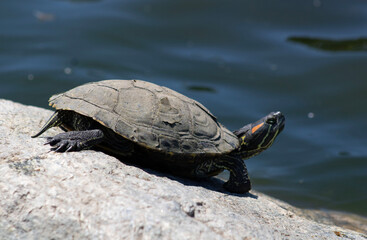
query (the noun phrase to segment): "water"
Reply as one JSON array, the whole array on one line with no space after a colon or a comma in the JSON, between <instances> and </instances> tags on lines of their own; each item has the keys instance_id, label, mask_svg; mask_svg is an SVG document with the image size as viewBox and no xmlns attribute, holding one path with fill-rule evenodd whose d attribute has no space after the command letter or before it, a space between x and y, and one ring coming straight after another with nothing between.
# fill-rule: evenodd
<instances>
[{"instance_id":1,"label":"water","mask_svg":"<svg viewBox=\"0 0 367 240\"><path fill-rule=\"evenodd\" d=\"M334 0L216 1L163 1L81 0L77 1L53 0L24 0L10 1L2 0L0 4L0 97L28 104L47 107L48 96L87 82L113 78L128 79L141 79L168 86L201 102L211 110L225 126L234 130L249 122L254 121L271 111L281 110L287 118L286 127L271 149L247 162L254 188L301 207L339 210L367 216L367 133L366 129L367 81L367 2L360 0Z\"/></svg>"}]
</instances>

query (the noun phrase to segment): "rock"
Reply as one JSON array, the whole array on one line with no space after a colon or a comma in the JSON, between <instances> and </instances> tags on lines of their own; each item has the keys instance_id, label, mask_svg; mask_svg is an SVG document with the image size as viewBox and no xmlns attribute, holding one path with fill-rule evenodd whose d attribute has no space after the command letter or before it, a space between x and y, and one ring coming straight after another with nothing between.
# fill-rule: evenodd
<instances>
[{"instance_id":1,"label":"rock","mask_svg":"<svg viewBox=\"0 0 367 240\"><path fill-rule=\"evenodd\" d=\"M223 190L221 180L215 179L200 182L177 178L169 175L124 164L117 159L100 152L90 150L81 152L61 153L49 152L49 146L44 146L45 138L30 138L44 123L52 113L51 111L24 105L5 100L0 101L0 239L343 239L367 239L366 235L334 226L321 224L301 217L289 210L286 204L254 191L250 194L242 195L229 194ZM59 130L53 129L43 135L48 136L56 134Z\"/></svg>"}]
</instances>

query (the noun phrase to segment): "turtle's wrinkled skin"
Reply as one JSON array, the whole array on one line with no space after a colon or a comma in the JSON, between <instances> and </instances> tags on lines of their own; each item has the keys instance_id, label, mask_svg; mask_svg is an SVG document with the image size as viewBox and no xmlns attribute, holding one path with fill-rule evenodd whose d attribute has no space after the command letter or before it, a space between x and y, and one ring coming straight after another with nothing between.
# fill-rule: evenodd
<instances>
[{"instance_id":1,"label":"turtle's wrinkled skin","mask_svg":"<svg viewBox=\"0 0 367 240\"><path fill-rule=\"evenodd\" d=\"M94 147L122 157L128 160L139 161L168 170L176 174L192 177L208 177L216 175L225 170L229 170L230 174L229 180L223 185L229 192L244 193L250 190L251 186L244 160L257 154L269 147L284 127L285 117L279 112L271 113L254 123L249 124L233 132L222 126L207 108L196 101L165 87L139 80L106 80L79 86L64 93L52 96L48 102L57 110L40 131L32 137L37 137L51 127L59 126L67 132L47 138L47 144L51 144L53 150L57 152L78 151Z\"/></svg>"}]
</instances>

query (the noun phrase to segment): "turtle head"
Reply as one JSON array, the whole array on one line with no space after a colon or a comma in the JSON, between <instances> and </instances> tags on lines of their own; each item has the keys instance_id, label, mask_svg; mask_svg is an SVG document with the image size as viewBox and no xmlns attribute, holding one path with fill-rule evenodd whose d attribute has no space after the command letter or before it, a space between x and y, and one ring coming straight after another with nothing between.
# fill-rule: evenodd
<instances>
[{"instance_id":1,"label":"turtle head","mask_svg":"<svg viewBox=\"0 0 367 240\"><path fill-rule=\"evenodd\" d=\"M240 142L239 155L244 159L249 158L258 154L264 150L271 146L275 139L278 135L283 129L285 124L285 118L282 113L278 111L279 112L273 112L253 123L251 123L233 132L239 138Z\"/></svg>"}]
</instances>

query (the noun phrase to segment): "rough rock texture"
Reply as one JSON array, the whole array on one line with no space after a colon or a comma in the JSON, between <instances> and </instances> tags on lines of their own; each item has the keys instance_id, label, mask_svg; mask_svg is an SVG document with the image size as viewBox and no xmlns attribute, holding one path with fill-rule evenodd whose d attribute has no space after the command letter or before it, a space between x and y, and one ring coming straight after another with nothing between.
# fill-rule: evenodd
<instances>
[{"instance_id":1,"label":"rough rock texture","mask_svg":"<svg viewBox=\"0 0 367 240\"><path fill-rule=\"evenodd\" d=\"M233 195L223 191L220 180L211 180L200 182L186 180L124 164L115 158L96 151L86 151L62 154L50 152L48 146L44 146L45 138L30 139L30 135L36 132L52 113L47 110L23 105L0 99L0 239L344 239L367 239L366 235L334 226L317 223L299 216L289 210L286 204L255 192L245 195ZM57 130L47 131L45 136L54 135Z\"/></svg>"}]
</instances>

